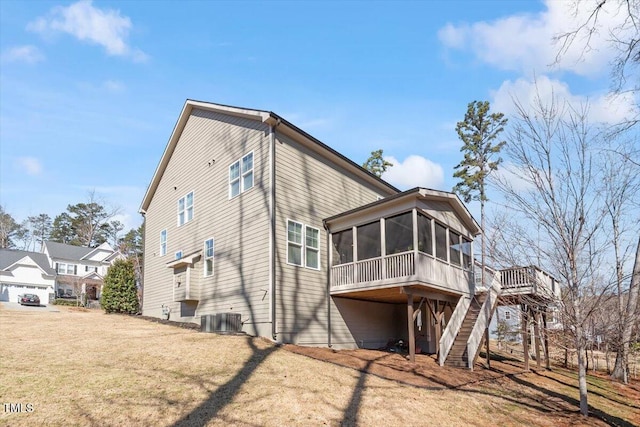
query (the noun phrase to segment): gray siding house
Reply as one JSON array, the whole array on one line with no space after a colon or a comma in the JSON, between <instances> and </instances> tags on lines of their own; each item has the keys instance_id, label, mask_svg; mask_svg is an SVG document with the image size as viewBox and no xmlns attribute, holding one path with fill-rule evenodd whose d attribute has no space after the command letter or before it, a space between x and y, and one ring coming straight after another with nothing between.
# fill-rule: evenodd
<instances>
[{"instance_id":1,"label":"gray siding house","mask_svg":"<svg viewBox=\"0 0 640 427\"><path fill-rule=\"evenodd\" d=\"M240 319L238 329L279 342L339 348L379 348L399 339L409 343L411 358L417 352L438 353L441 364L448 360L471 366L497 299L488 286L476 288L473 273L473 239L481 230L457 196L447 192L418 188L401 192L273 112L187 100L182 110L139 209L145 217L145 245L143 315L197 323L220 313ZM465 333L460 333L466 323L471 325Z\"/></svg>"}]
</instances>

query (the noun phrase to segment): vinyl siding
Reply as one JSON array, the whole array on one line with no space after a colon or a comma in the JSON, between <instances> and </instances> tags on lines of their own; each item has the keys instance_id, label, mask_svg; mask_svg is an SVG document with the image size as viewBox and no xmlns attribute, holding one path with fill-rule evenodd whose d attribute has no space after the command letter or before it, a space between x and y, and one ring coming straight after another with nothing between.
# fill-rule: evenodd
<instances>
[{"instance_id":1,"label":"vinyl siding","mask_svg":"<svg viewBox=\"0 0 640 427\"><path fill-rule=\"evenodd\" d=\"M329 161L304 145L281 133L276 133L276 255L275 259L276 289L276 311L278 340L306 345L328 345L328 305L329 301L327 287L327 235L323 227L322 219L377 200L377 195L386 195L362 179ZM320 271L287 264L287 219L320 229ZM331 327L338 336L348 336L355 343L344 321L331 300L332 312Z\"/></svg>"},{"instance_id":2,"label":"vinyl siding","mask_svg":"<svg viewBox=\"0 0 640 427\"><path fill-rule=\"evenodd\" d=\"M160 317L162 304L171 306L171 320L198 322L201 315L223 312L240 312L247 333L256 333L258 325L269 321L269 296L262 290L268 290L268 267L269 249L268 238L269 140L268 127L260 122L194 109L190 115L147 210L145 230L145 273L143 314ZM191 271L191 289L198 289L198 303L173 302L173 269L165 267L167 263L173 261L176 250L182 250L184 256L203 250L204 240L214 238L214 275L203 278L204 256L198 259ZM229 201L228 177L230 165L252 150L254 155L254 187ZM181 226L177 225L177 200L194 191L194 219ZM167 254L160 257L160 231L167 229Z\"/></svg>"}]
</instances>

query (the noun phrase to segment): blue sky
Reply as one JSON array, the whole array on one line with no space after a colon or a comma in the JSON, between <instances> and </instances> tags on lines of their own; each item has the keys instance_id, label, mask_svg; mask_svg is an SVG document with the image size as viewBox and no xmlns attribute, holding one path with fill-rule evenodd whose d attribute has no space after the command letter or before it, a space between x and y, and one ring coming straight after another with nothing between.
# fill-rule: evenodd
<instances>
[{"instance_id":1,"label":"blue sky","mask_svg":"<svg viewBox=\"0 0 640 427\"><path fill-rule=\"evenodd\" d=\"M512 114L512 96L525 101L534 93L534 77L542 94L555 93L573 102L590 101L593 120L613 123L628 114L637 101L628 97L609 99L609 62L613 53L603 37L595 37L592 50L582 55L572 48L558 65L552 66L557 48L551 37L572 25L566 2L510 1L319 2L127 1L0 1L0 203L18 222L42 212L54 217L69 205L85 201L91 189L109 206L120 206L119 218L128 228L140 225L139 205L186 98L274 111L358 163L362 163L372 150L382 148L395 165L384 177L403 190L417 185L446 190L453 188L453 168L461 158L455 123L463 118L468 102L489 99L494 110ZM604 14L603 24L614 23L620 17Z\"/></svg>"}]
</instances>

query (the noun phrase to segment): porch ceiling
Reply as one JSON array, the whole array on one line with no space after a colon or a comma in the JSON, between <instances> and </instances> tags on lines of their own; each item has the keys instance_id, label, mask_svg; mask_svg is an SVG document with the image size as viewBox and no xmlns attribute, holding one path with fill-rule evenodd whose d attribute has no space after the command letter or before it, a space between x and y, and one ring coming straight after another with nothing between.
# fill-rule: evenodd
<instances>
[{"instance_id":1,"label":"porch ceiling","mask_svg":"<svg viewBox=\"0 0 640 427\"><path fill-rule=\"evenodd\" d=\"M359 290L341 293L332 293L332 296L368 301L377 302L399 304L407 304L407 293L414 293L416 301L421 297L425 297L436 300L447 301L454 303L458 301L459 295L451 293L446 293L434 290L428 287L419 285L414 285L410 286L400 286L377 289Z\"/></svg>"}]
</instances>

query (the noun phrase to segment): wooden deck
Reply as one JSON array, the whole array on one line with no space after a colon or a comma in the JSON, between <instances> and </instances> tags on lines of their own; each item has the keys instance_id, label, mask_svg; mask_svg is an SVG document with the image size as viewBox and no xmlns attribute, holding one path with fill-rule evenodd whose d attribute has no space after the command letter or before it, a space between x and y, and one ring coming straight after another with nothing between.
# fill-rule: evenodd
<instances>
[{"instance_id":1,"label":"wooden deck","mask_svg":"<svg viewBox=\"0 0 640 427\"><path fill-rule=\"evenodd\" d=\"M456 295L473 295L474 287L471 271L450 265L425 253L414 251L409 251L396 254L338 265L331 268L331 281L330 289L331 295L355 297L355 293L364 292L374 298L386 294L398 293L398 289L391 291L389 289L403 286L418 285L440 293Z\"/></svg>"}]
</instances>

